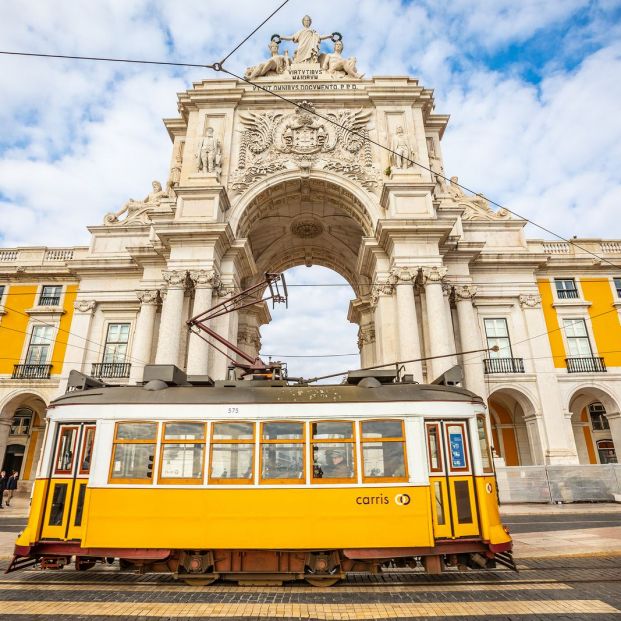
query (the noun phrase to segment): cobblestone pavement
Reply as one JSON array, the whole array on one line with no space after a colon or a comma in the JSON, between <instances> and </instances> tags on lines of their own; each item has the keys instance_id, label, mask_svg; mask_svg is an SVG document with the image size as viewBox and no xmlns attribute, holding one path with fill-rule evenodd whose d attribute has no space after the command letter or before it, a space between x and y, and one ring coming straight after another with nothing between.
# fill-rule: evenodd
<instances>
[{"instance_id":1,"label":"cobblestone pavement","mask_svg":"<svg viewBox=\"0 0 621 621\"><path fill-rule=\"evenodd\" d=\"M518 574L509 570L457 572L451 571L439 576L428 576L420 572L390 571L375 577L351 573L345 582L330 588L316 588L297 583L281 586L239 586L228 583L216 583L207 587L188 586L168 576L153 574L139 575L119 571L117 566L99 566L83 573L68 568L58 571L29 570L0 576L0 620L7 621L34 619L42 621L79 620L99 621L132 618L152 621L167 619L181 620L203 618L212 620L251 619L270 620L315 619L319 620L434 619L502 621L563 620L568 621L621 620L621 556L604 557L541 559L521 559Z\"/></svg>"}]
</instances>

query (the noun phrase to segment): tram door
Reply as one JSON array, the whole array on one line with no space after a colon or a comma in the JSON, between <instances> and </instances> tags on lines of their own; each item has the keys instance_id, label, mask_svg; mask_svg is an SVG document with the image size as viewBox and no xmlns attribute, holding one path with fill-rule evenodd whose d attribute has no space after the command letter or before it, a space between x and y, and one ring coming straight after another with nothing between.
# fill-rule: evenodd
<instances>
[{"instance_id":1,"label":"tram door","mask_svg":"<svg viewBox=\"0 0 621 621\"><path fill-rule=\"evenodd\" d=\"M95 435L95 425L91 423L60 424L56 436L56 445L50 475L44 520L41 535L42 539L67 540L81 540L83 516L87 492L87 487Z\"/></svg>"},{"instance_id":2,"label":"tram door","mask_svg":"<svg viewBox=\"0 0 621 621\"><path fill-rule=\"evenodd\" d=\"M430 421L425 423L428 451L430 484L432 492L432 509L435 538L455 538L479 535L479 531L471 453L466 421Z\"/></svg>"}]
</instances>

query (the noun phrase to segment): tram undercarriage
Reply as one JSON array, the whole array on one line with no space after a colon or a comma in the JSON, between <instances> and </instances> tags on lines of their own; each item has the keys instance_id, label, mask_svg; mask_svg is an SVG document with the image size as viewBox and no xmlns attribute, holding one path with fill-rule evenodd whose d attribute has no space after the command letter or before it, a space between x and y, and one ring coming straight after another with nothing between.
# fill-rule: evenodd
<instances>
[{"instance_id":1,"label":"tram undercarriage","mask_svg":"<svg viewBox=\"0 0 621 621\"><path fill-rule=\"evenodd\" d=\"M77 570L88 570L99 562L110 563L118 558L121 570L133 570L143 573L171 573L178 579L193 585L208 585L219 579L244 584L265 585L297 580L304 580L313 586L330 586L342 580L348 572L362 572L375 574L390 568L414 569L420 567L428 574L440 574L447 568L455 568L461 571L469 569L494 569L498 564L516 570L508 544L494 545L474 539L437 541L435 547L413 548L364 548L333 550L197 550L82 548L78 542L42 542L32 547L16 550L16 555L5 573L36 565L44 569L60 569L73 562Z\"/></svg>"}]
</instances>

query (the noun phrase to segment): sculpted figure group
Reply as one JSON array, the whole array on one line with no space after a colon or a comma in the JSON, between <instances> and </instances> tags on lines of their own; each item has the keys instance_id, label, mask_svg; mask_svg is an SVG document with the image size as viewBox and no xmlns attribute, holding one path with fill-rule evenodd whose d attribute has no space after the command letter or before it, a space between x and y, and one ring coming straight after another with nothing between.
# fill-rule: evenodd
<instances>
[{"instance_id":1,"label":"sculpted figure group","mask_svg":"<svg viewBox=\"0 0 621 621\"><path fill-rule=\"evenodd\" d=\"M245 77L250 80L257 78L284 74L292 65L319 64L320 68L331 76L336 78L349 77L361 79L364 75L357 72L355 57L343 58L342 53L344 47L339 33L323 35L311 28L312 20L307 14L302 21L303 28L292 35L274 35L268 46L271 54L270 58L263 62L248 68L245 73ZM279 46L281 41L290 41L298 45L291 60L287 51L280 55ZM321 42L329 39L334 42L333 53L320 53L320 46Z\"/></svg>"}]
</instances>

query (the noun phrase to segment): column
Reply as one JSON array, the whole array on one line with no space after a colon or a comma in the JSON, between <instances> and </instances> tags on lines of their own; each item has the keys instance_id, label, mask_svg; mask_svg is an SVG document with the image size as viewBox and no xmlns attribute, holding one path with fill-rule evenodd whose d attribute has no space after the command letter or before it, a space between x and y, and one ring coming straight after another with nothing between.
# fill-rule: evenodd
<instances>
[{"instance_id":1,"label":"column","mask_svg":"<svg viewBox=\"0 0 621 621\"><path fill-rule=\"evenodd\" d=\"M181 330L183 326L183 310L184 296L187 272L182 270L173 270L171 271L163 271L162 275L167 284L167 290L162 309L156 359L157 364L178 364Z\"/></svg>"},{"instance_id":2,"label":"column","mask_svg":"<svg viewBox=\"0 0 621 621\"><path fill-rule=\"evenodd\" d=\"M155 319L158 305L160 304L159 290L143 290L135 292L141 303L139 313L137 318L133 345L132 347L130 381L136 383L142 381L144 366L150 363L152 350Z\"/></svg>"},{"instance_id":3,"label":"column","mask_svg":"<svg viewBox=\"0 0 621 621\"><path fill-rule=\"evenodd\" d=\"M0 419L0 469L4 461L10 430L12 420L12 416L8 419Z\"/></svg>"},{"instance_id":4,"label":"column","mask_svg":"<svg viewBox=\"0 0 621 621\"><path fill-rule=\"evenodd\" d=\"M99 352L96 344L88 341L92 320L96 307L96 301L92 300L79 299L74 302L74 311L71 324L71 331L68 337L61 376L62 374L62 379L59 385L59 391L61 395L65 392L70 371L75 369L84 373L89 374L91 370L84 368L85 360L89 349Z\"/></svg>"},{"instance_id":5,"label":"column","mask_svg":"<svg viewBox=\"0 0 621 621\"><path fill-rule=\"evenodd\" d=\"M477 291L477 287L472 285L455 285L454 289L460 336L460 351L470 351L482 348L478 323L473 305L473 301ZM483 362L485 354L483 352L476 354L465 354L461 359L464 376L464 387L487 399Z\"/></svg>"},{"instance_id":6,"label":"column","mask_svg":"<svg viewBox=\"0 0 621 621\"><path fill-rule=\"evenodd\" d=\"M397 267L390 272L396 288L396 298L397 306L400 360L417 360L413 362L408 362L404 364L407 373L413 375L415 380L423 382L422 362L420 362L421 352L418 325L414 295L414 281L418 273L417 268Z\"/></svg>"},{"instance_id":7,"label":"column","mask_svg":"<svg viewBox=\"0 0 621 621\"><path fill-rule=\"evenodd\" d=\"M451 357L446 355L451 353L450 342L451 335L447 334L448 319L446 315L447 311L442 288L442 281L446 274L448 268L441 266L423 267L423 280L425 287L425 291L427 314L427 323L429 332L430 348L430 354L432 358L427 364L431 371L428 381L433 381L453 365ZM447 357L433 359L434 356L443 355Z\"/></svg>"},{"instance_id":8,"label":"column","mask_svg":"<svg viewBox=\"0 0 621 621\"><path fill-rule=\"evenodd\" d=\"M190 279L194 282L195 294L191 316L196 316L210 309L213 304L213 291L219 284L219 274L214 270L208 270L201 269L190 271ZM188 350L187 367L187 371L188 375L208 375L209 371L209 346L207 342L196 334L190 333ZM206 338L208 338L207 334L201 333Z\"/></svg>"},{"instance_id":9,"label":"column","mask_svg":"<svg viewBox=\"0 0 621 621\"><path fill-rule=\"evenodd\" d=\"M360 326L358 333L358 346L360 353L360 363L362 368L372 366L375 364L375 343L376 339L375 332L375 326L371 323L367 323Z\"/></svg>"},{"instance_id":10,"label":"column","mask_svg":"<svg viewBox=\"0 0 621 621\"><path fill-rule=\"evenodd\" d=\"M576 451L575 441L569 442L565 428L567 423L564 413L561 396L541 304L541 297L537 294L519 295L519 299L527 335L532 368L536 375L536 381L542 412L541 429L540 439L545 443L542 447L547 464L575 464L579 463Z\"/></svg>"},{"instance_id":11,"label":"column","mask_svg":"<svg viewBox=\"0 0 621 621\"><path fill-rule=\"evenodd\" d=\"M212 328L219 334L230 342L237 345L238 322L238 312L230 312L215 319ZM231 361L219 351L212 349L212 360L210 370L211 377L218 380L227 379L227 371ZM222 298L232 296L237 292L233 284L228 285L221 285L217 292L218 296ZM223 345L218 343L218 348L235 358L235 354Z\"/></svg>"}]
</instances>

